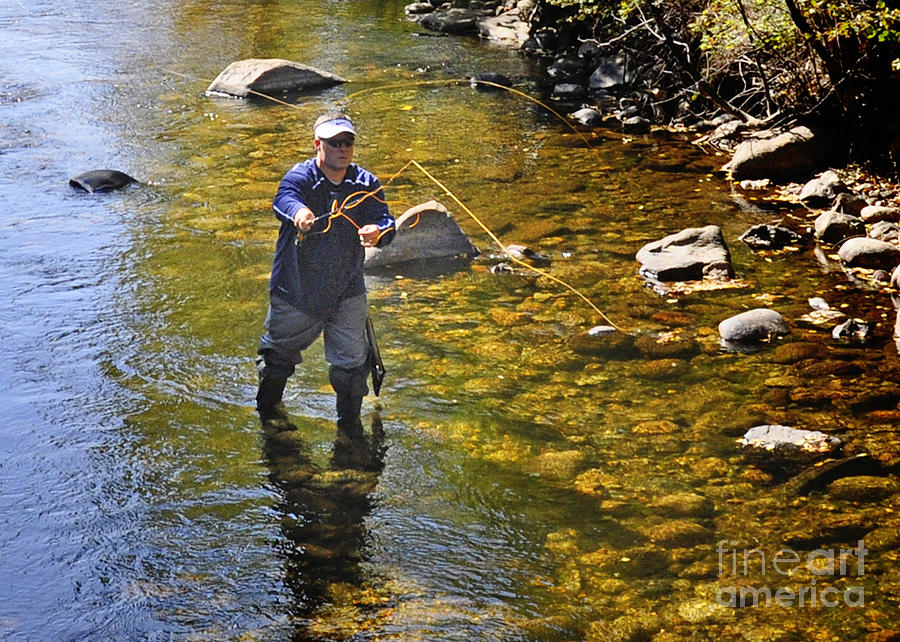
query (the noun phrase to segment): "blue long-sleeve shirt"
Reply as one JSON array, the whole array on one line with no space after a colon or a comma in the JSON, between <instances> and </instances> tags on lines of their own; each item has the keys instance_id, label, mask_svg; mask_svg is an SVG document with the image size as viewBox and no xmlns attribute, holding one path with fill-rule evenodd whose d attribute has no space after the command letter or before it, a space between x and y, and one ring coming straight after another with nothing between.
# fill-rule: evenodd
<instances>
[{"instance_id":1,"label":"blue long-sleeve shirt","mask_svg":"<svg viewBox=\"0 0 900 642\"><path fill-rule=\"evenodd\" d=\"M281 222L270 281L270 292L284 299L305 313L324 319L332 313L340 301L365 292L363 264L365 253L358 236L358 227L375 223L382 232L378 245L385 245L392 240L395 230L395 222L386 203L382 186L374 175L356 164L350 165L342 182L336 185L329 180L317 165L315 157L295 165L283 177L273 202L273 209ZM343 213L354 221L355 225L341 216L330 219L326 217L316 222L301 242L297 243L298 231L293 222L294 215L302 207L308 207L318 218L343 205ZM357 193L344 205L345 198Z\"/></svg>"}]
</instances>

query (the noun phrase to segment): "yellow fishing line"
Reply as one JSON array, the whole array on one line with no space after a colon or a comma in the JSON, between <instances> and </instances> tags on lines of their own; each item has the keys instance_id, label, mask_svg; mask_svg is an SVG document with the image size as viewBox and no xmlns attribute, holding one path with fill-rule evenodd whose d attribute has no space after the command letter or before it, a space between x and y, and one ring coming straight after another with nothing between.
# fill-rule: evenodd
<instances>
[{"instance_id":1,"label":"yellow fishing line","mask_svg":"<svg viewBox=\"0 0 900 642\"><path fill-rule=\"evenodd\" d=\"M513 256L506 247L487 225L458 198L440 181L424 168L421 164L414 160L410 160L400 171L411 165L418 169L441 189L471 217L498 246L511 261L553 281L575 294L591 307L604 321L614 328L621 329L606 316L589 298L576 288L565 281L545 271L535 267Z\"/></svg>"}]
</instances>

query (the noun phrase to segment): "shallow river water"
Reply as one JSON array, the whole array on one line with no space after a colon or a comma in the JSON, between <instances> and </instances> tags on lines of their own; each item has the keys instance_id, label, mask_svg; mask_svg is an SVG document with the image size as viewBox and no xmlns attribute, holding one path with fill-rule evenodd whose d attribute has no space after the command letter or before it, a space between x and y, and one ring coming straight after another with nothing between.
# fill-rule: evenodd
<instances>
[{"instance_id":1,"label":"shallow river water","mask_svg":"<svg viewBox=\"0 0 900 642\"><path fill-rule=\"evenodd\" d=\"M404 17L401 2L165 1L141 3L6 0L0 7L0 315L0 403L0 640L486 640L881 639L898 621L897 498L888 475L880 495L791 491L742 459L735 440L750 426L769 423L824 430L846 439L846 453L871 452L884 462L897 458L897 363L891 298L847 277L823 248L757 256L736 239L750 224L782 219L799 230L810 226L806 211L760 209L711 172L723 162L674 135L624 136L601 128L581 138L540 105L515 94L478 92L456 81L482 71L503 71L525 95L540 96L540 77L529 59L474 39L429 36ZM416 168L405 168L387 187L395 212L432 198L443 201L483 253L470 267L437 275L372 274L367 285L388 375L381 398L367 397L363 417L378 438L364 461L334 457L333 401L320 344L311 349L285 395L296 433L265 434L255 416L253 355L266 308L266 285L277 226L269 205L279 179L290 165L311 153L310 124L319 112L338 104L361 124L358 160L388 181L413 158L434 175L507 243L523 243L550 257L549 272L587 296L613 323L641 335L645 347L627 359L608 359L581 349L576 339L605 320L584 301L545 276L490 273L501 258L480 228ZM721 225L732 252L741 287L661 297L639 279L634 254L643 244L692 225ZM206 97L203 89L230 61L252 57L284 57L335 72L352 82L284 104ZM784 345L748 354L723 351L715 329L720 320L753 307L773 307L793 325ZM873 322L875 339L866 347L839 347L825 330L802 325L809 297L825 294L831 304ZM104 166L128 172L143 182L120 192L91 196L68 187L69 176ZM782 602L734 608L726 596L741 586L781 593ZM867 555L849 550L870 534L875 543Z\"/></svg>"}]
</instances>

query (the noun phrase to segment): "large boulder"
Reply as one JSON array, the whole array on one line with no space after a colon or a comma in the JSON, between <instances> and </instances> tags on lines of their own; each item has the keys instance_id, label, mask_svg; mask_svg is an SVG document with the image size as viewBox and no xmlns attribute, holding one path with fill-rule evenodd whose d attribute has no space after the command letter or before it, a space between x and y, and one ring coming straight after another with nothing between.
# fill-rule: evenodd
<instances>
[{"instance_id":1,"label":"large boulder","mask_svg":"<svg viewBox=\"0 0 900 642\"><path fill-rule=\"evenodd\" d=\"M285 91L298 91L309 89L327 87L346 82L345 79L326 71L320 70L313 67L282 59L245 59L230 63L207 88L206 92L212 94L224 94L239 97L244 97L255 92L266 94Z\"/></svg>"},{"instance_id":2,"label":"large boulder","mask_svg":"<svg viewBox=\"0 0 900 642\"><path fill-rule=\"evenodd\" d=\"M406 263L439 259L470 258L480 253L461 229L445 206L435 201L429 201L409 209L396 219L396 235L389 245L379 248L366 248L365 269L381 268Z\"/></svg>"},{"instance_id":3,"label":"large boulder","mask_svg":"<svg viewBox=\"0 0 900 642\"><path fill-rule=\"evenodd\" d=\"M739 144L730 162L725 166L734 180L769 178L783 181L804 180L826 165L828 158L828 145L808 127L798 126L777 135L770 131L768 137L751 139Z\"/></svg>"},{"instance_id":4,"label":"large boulder","mask_svg":"<svg viewBox=\"0 0 900 642\"><path fill-rule=\"evenodd\" d=\"M730 253L720 228L714 224L700 228L689 228L644 246L636 253L636 258L641 264L640 272L644 277L659 281L686 281L703 279L712 269L719 269L732 276Z\"/></svg>"}]
</instances>

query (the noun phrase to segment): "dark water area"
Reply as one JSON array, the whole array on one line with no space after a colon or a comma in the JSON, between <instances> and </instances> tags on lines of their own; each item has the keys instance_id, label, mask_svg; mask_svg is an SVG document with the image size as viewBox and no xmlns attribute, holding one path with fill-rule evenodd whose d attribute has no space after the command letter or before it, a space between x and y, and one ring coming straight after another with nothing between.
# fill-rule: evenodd
<instances>
[{"instance_id":1,"label":"dark water area","mask_svg":"<svg viewBox=\"0 0 900 642\"><path fill-rule=\"evenodd\" d=\"M0 640L275 640L874 639L898 620L896 479L884 474L886 492L795 494L742 460L735 440L753 424L780 423L837 434L855 451L889 461L900 448L896 434L894 306L890 296L849 278L823 247L759 256L736 239L750 224L780 220L804 230L812 221L804 210L763 210L712 173L724 159L706 155L678 133L630 137L602 128L580 137L537 103L512 94L477 92L455 81L482 71L501 71L529 96L541 96L540 74L528 58L478 40L422 34L397 2L154 2L136 4L7 1L0 8L0 316L0 403ZM371 274L368 294L389 374L381 398L367 397L363 418L379 438L367 453L343 453L335 444L333 405L321 344L310 349L285 395L296 433L266 434L255 417L253 357L267 303L266 287L277 225L269 205L279 180L290 165L312 153L310 123L334 104L346 108L362 127L357 159L385 179L395 214L430 198L443 201L484 254L469 267L437 276ZM634 254L642 245L688 226L719 224L729 244L741 287L660 297L639 279ZM550 274L574 286L617 324L674 349L613 361L572 349L572 339L604 320L581 299L547 277L490 273L501 257L481 229L408 161L427 168L507 243L523 243L551 257ZM282 57L333 71L352 82L284 104L205 97L204 88L230 61L251 57ZM749 354L722 351L715 329L720 320L753 307L773 307L792 323L784 345ZM842 347L826 329L801 325L809 296L872 322L875 339L865 347ZM732 554L755 549L771 557L780 549L832 551L848 563L842 572L818 559L782 573L731 566ZM720 598L735 586L806 591L806 603L732 608ZM108 166L142 181L118 192L93 196L70 188L70 176ZM864 536L873 542L862 574L850 549Z\"/></svg>"}]
</instances>

